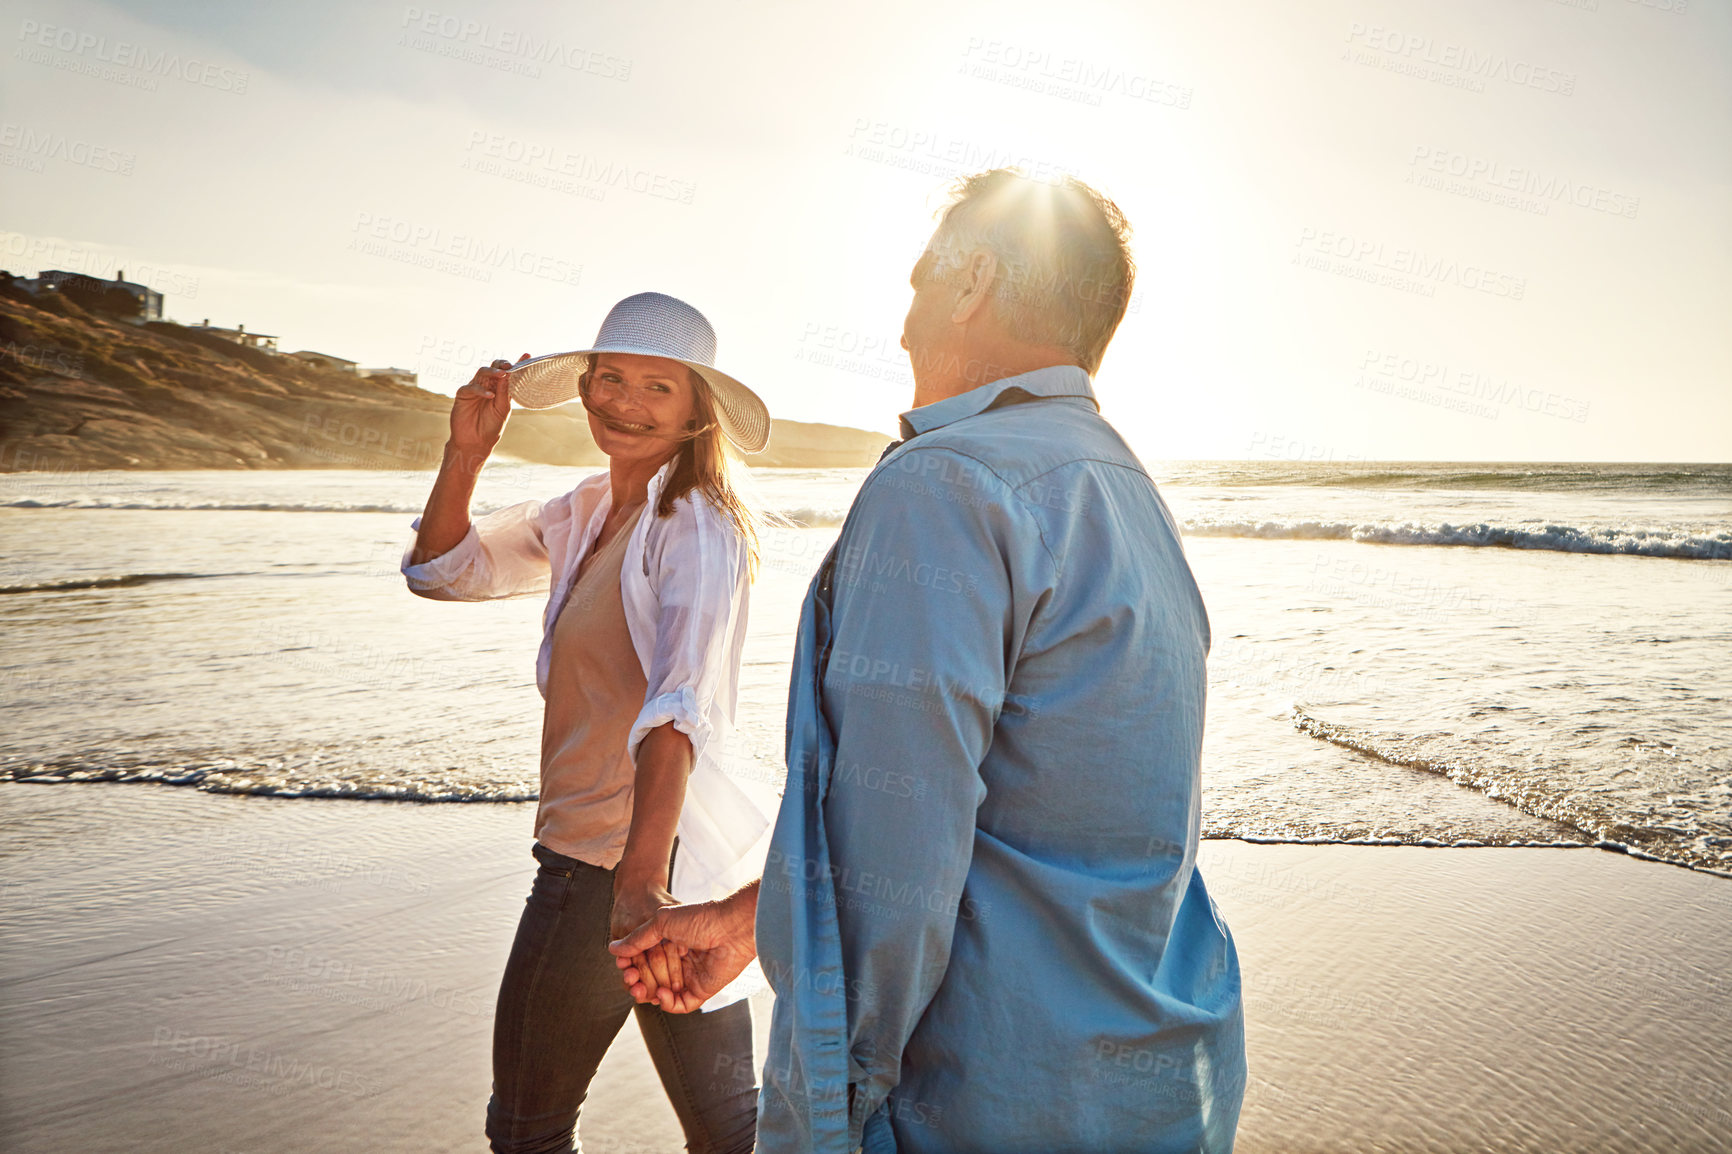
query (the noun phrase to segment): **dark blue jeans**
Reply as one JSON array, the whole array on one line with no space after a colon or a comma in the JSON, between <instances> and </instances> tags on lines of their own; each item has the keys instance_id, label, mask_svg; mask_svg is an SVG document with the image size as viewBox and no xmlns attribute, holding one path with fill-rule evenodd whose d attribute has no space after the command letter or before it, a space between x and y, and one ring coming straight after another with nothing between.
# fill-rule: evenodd
<instances>
[{"instance_id":1,"label":"dark blue jeans","mask_svg":"<svg viewBox=\"0 0 1732 1154\"><path fill-rule=\"evenodd\" d=\"M598 1066L629 1013L633 1013L693 1154L743 1154L754 1148L757 1090L749 1006L744 1000L709 1013L673 1014L632 1002L608 946L614 872L573 859L536 844L532 851L540 864L517 933L499 992L493 1039L494 1087L487 1113L486 1133L496 1154L541 1154L573 1151L579 1111Z\"/></svg>"}]
</instances>

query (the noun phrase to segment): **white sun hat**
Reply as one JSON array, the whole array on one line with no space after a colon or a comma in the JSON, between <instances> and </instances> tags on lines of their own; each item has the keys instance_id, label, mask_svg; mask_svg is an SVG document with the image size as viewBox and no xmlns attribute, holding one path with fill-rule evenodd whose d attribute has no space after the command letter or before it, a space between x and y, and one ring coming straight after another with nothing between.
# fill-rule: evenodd
<instances>
[{"instance_id":1,"label":"white sun hat","mask_svg":"<svg viewBox=\"0 0 1732 1154\"><path fill-rule=\"evenodd\" d=\"M771 420L762 400L738 380L714 368L716 336L708 320L693 306L663 293L645 292L621 300L606 314L591 349L543 356L512 366L509 379L511 399L527 409L546 409L579 398L579 380L597 354L616 353L676 359L693 370L708 384L720 431L744 453L758 453L768 444Z\"/></svg>"}]
</instances>

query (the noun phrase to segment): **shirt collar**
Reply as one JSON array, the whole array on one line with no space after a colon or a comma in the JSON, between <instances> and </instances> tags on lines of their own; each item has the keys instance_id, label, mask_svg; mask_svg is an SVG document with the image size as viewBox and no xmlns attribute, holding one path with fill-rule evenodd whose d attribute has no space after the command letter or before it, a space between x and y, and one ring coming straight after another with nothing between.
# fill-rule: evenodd
<instances>
[{"instance_id":1,"label":"shirt collar","mask_svg":"<svg viewBox=\"0 0 1732 1154\"><path fill-rule=\"evenodd\" d=\"M1098 406L1088 374L1080 367L1072 365L1056 365L1005 378L958 395L904 412L900 417L901 433L905 440L986 411L999 401L1004 394L1014 389L1038 398L1075 397L1085 399L1098 410Z\"/></svg>"}]
</instances>

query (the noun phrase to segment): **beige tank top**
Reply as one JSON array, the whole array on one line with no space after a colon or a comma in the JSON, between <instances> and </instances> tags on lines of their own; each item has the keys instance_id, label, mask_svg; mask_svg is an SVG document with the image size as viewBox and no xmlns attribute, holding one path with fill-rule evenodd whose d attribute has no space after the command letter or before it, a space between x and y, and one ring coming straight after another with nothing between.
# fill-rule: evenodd
<instances>
[{"instance_id":1,"label":"beige tank top","mask_svg":"<svg viewBox=\"0 0 1732 1154\"><path fill-rule=\"evenodd\" d=\"M635 766L626 751L627 738L645 700L646 680L627 625L621 598L621 568L634 527L643 512L641 507L602 548L586 558L556 622L550 657L542 743L540 799L534 832L538 841L556 852L611 870L622 858L631 819Z\"/></svg>"}]
</instances>

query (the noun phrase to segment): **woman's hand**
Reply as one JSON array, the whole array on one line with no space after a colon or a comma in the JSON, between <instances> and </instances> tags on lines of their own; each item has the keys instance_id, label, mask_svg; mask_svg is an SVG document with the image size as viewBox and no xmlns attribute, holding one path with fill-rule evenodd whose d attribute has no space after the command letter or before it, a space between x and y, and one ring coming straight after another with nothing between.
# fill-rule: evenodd
<instances>
[{"instance_id":1,"label":"woman's hand","mask_svg":"<svg viewBox=\"0 0 1732 1154\"><path fill-rule=\"evenodd\" d=\"M620 939L652 919L661 908L675 903L669 890L672 849L694 755L690 739L669 721L647 733L637 749L631 821L623 853L614 873L614 904L610 925L612 938ZM678 955L656 947L643 961L653 970L661 985L676 991L684 989Z\"/></svg>"},{"instance_id":2,"label":"woman's hand","mask_svg":"<svg viewBox=\"0 0 1732 1154\"><path fill-rule=\"evenodd\" d=\"M610 922L610 939L619 939L654 919L659 910L674 905L674 898L661 881L639 882L624 879L623 873L615 872L614 901ZM654 1002L658 1000L654 992L658 979L661 987L672 991L683 990L683 975L679 957L675 950L657 945L634 959L646 972L646 980L651 986L642 996L633 996L638 1002ZM652 971L655 978L647 977Z\"/></svg>"},{"instance_id":3,"label":"woman's hand","mask_svg":"<svg viewBox=\"0 0 1732 1154\"><path fill-rule=\"evenodd\" d=\"M417 538L410 554L410 564L417 565L446 554L463 540L470 528L469 507L479 473L500 438L509 410L508 362L500 358L489 368L479 369L472 380L457 391L450 417L450 437L444 448L439 472L423 512Z\"/></svg>"},{"instance_id":4,"label":"woman's hand","mask_svg":"<svg viewBox=\"0 0 1732 1154\"><path fill-rule=\"evenodd\" d=\"M650 920L662 907L675 904L675 900L661 880L633 881L616 872L614 887L614 900L610 922L611 938L620 939Z\"/></svg>"},{"instance_id":5,"label":"woman's hand","mask_svg":"<svg viewBox=\"0 0 1732 1154\"><path fill-rule=\"evenodd\" d=\"M478 369L471 380L457 391L450 417L450 443L453 448L471 458L485 459L498 443L510 412L509 363L500 358L485 368ZM518 363L530 358L525 352Z\"/></svg>"}]
</instances>

